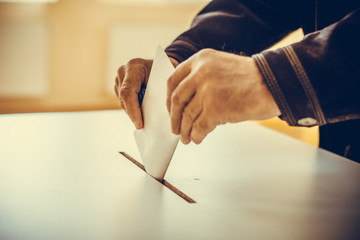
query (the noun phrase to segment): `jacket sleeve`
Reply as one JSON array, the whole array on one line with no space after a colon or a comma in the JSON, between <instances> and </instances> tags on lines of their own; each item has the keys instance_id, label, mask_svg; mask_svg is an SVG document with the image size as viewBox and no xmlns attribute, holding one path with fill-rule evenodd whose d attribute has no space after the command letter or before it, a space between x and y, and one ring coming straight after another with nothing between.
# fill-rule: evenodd
<instances>
[{"instance_id":1,"label":"jacket sleeve","mask_svg":"<svg viewBox=\"0 0 360 240\"><path fill-rule=\"evenodd\" d=\"M198 51L204 48L211 48L224 51L249 55L260 52L286 36L286 35L300 27L299 16L293 13L290 13L289 9L293 9L295 2L289 1L273 0L269 5L269 1L237 0L213 0L195 17L190 29L182 34L165 50L168 56L175 58L177 61L182 62ZM297 4L302 8L306 8L306 4Z\"/></svg>"},{"instance_id":2,"label":"jacket sleeve","mask_svg":"<svg viewBox=\"0 0 360 240\"><path fill-rule=\"evenodd\" d=\"M304 126L323 125L347 120L360 118L360 46L360 7L339 21L319 31L309 34L300 42L275 50L263 52L252 56L255 60L267 85L279 107L283 118L289 125L298 126Z\"/></svg>"}]
</instances>

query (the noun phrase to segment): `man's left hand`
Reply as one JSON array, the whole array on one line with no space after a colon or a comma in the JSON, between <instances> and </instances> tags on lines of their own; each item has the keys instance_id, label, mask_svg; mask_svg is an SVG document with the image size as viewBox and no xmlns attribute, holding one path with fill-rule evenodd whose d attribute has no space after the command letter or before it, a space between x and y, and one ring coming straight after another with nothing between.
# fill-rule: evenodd
<instances>
[{"instance_id":1,"label":"man's left hand","mask_svg":"<svg viewBox=\"0 0 360 240\"><path fill-rule=\"evenodd\" d=\"M205 49L200 51L179 65L173 74L168 80L167 107L170 114L172 130L174 134L180 135L182 143L187 144L191 141L197 144L201 143L205 136L214 129L217 125L224 124L228 122L232 123L247 120L260 120L278 116L281 114L279 109L263 80L254 60L251 58L209 49Z\"/></svg>"}]
</instances>

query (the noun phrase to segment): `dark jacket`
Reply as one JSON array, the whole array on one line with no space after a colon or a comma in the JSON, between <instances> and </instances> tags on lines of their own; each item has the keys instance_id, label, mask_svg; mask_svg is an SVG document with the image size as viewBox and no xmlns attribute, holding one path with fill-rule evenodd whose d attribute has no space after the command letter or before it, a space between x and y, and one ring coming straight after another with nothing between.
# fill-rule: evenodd
<instances>
[{"instance_id":1,"label":"dark jacket","mask_svg":"<svg viewBox=\"0 0 360 240\"><path fill-rule=\"evenodd\" d=\"M346 0L338 1L320 0L286 1L282 0L274 1L248 0L213 0L196 16L190 29L179 36L166 50L168 55L181 62L203 48L209 48L252 56L259 68L266 83L282 113L281 118L292 126L320 126L320 146L341 155L360 162L360 59L360 0ZM280 49L261 52L298 28L302 28L306 35L302 41Z\"/></svg>"}]
</instances>

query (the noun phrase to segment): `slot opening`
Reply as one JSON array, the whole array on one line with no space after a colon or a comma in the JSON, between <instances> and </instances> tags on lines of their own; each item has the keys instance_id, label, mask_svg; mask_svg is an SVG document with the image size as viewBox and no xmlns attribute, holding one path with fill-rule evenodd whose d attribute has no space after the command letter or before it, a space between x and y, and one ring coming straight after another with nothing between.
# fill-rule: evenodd
<instances>
[{"instance_id":1,"label":"slot opening","mask_svg":"<svg viewBox=\"0 0 360 240\"><path fill-rule=\"evenodd\" d=\"M195 203L197 202L183 192L170 183L164 179L162 180L164 181L160 181L154 178L156 180L180 197L189 203ZM118 152L122 155L138 167L145 172L146 172L144 165L126 153L124 152Z\"/></svg>"}]
</instances>

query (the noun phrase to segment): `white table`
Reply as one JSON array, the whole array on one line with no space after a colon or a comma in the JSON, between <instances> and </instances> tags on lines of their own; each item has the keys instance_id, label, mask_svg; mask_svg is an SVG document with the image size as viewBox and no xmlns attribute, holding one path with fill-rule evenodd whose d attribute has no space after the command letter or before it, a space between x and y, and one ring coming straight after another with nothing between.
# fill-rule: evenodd
<instances>
[{"instance_id":1,"label":"white table","mask_svg":"<svg viewBox=\"0 0 360 240\"><path fill-rule=\"evenodd\" d=\"M0 115L0 240L40 240L67 239L71 240L156 239L272 239L360 239L360 165L349 160L311 146L253 123L232 124L219 127L206 138L202 144L185 146L180 143L167 173L165 179L197 202L190 204L152 178L119 153L122 150L141 162L132 134L134 128L124 113L120 111L100 111L92 112Z\"/></svg>"}]
</instances>

